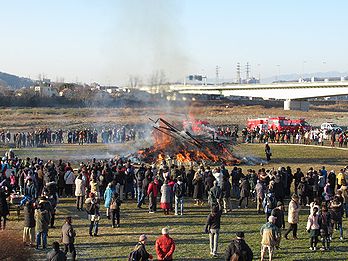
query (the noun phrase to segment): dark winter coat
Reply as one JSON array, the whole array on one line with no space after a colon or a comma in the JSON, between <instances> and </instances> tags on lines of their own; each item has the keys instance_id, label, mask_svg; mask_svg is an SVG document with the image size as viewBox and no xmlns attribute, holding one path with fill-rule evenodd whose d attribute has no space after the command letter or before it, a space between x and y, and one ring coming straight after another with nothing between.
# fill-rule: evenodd
<instances>
[{"instance_id":1,"label":"dark winter coat","mask_svg":"<svg viewBox=\"0 0 348 261\"><path fill-rule=\"evenodd\" d=\"M240 259L238 260L248 261L252 261L253 259L253 253L249 246L247 244L244 239L234 239L227 248L225 254L225 261L230 261L232 256L236 253L241 258L245 257L245 259Z\"/></svg>"},{"instance_id":2,"label":"dark winter coat","mask_svg":"<svg viewBox=\"0 0 348 261\"><path fill-rule=\"evenodd\" d=\"M285 224L284 211L283 211L278 208L276 208L272 210L271 215L271 216L275 216L277 218L275 224L279 229L284 228L285 228Z\"/></svg>"},{"instance_id":3,"label":"dark winter coat","mask_svg":"<svg viewBox=\"0 0 348 261\"><path fill-rule=\"evenodd\" d=\"M203 192L204 190L203 185L203 181L200 177L199 179L193 179L192 183L194 186L193 198L196 199L203 199Z\"/></svg>"},{"instance_id":4,"label":"dark winter coat","mask_svg":"<svg viewBox=\"0 0 348 261\"><path fill-rule=\"evenodd\" d=\"M135 248L136 250L137 248L137 254L138 260L148 261L150 256L150 255L146 250L145 245L140 242L138 242Z\"/></svg>"},{"instance_id":5,"label":"dark winter coat","mask_svg":"<svg viewBox=\"0 0 348 261\"><path fill-rule=\"evenodd\" d=\"M223 198L230 198L231 196L231 184L229 180L225 178L223 178L222 183L222 194Z\"/></svg>"},{"instance_id":6,"label":"dark winter coat","mask_svg":"<svg viewBox=\"0 0 348 261\"><path fill-rule=\"evenodd\" d=\"M240 185L240 195L241 199L243 197L249 197L250 195L250 184L248 180L246 179L244 179Z\"/></svg>"},{"instance_id":7,"label":"dark winter coat","mask_svg":"<svg viewBox=\"0 0 348 261\"><path fill-rule=\"evenodd\" d=\"M216 213L211 213L208 215L206 224L205 231L206 233L209 232L209 229L220 229L220 225L221 217L222 213L221 210Z\"/></svg>"},{"instance_id":8,"label":"dark winter coat","mask_svg":"<svg viewBox=\"0 0 348 261\"><path fill-rule=\"evenodd\" d=\"M9 213L9 209L8 204L6 200L7 196L8 198L8 193L4 191L1 191L0 194L0 216L7 216Z\"/></svg>"},{"instance_id":9,"label":"dark winter coat","mask_svg":"<svg viewBox=\"0 0 348 261\"><path fill-rule=\"evenodd\" d=\"M24 207L24 227L35 227L35 221L34 214L35 210L32 204L27 205L27 203Z\"/></svg>"}]
</instances>

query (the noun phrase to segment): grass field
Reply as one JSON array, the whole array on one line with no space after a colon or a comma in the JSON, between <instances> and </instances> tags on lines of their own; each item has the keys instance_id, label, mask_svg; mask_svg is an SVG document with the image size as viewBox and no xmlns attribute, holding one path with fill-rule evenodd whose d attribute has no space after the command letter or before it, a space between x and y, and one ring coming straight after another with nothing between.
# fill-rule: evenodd
<instances>
[{"instance_id":1,"label":"grass field","mask_svg":"<svg viewBox=\"0 0 348 261\"><path fill-rule=\"evenodd\" d=\"M340 126L348 127L348 118L346 117L348 109L348 105L342 106L338 105L334 107L327 106L319 107L313 107L309 112L297 111L284 111L283 108L267 108L258 105L250 106L235 106L232 102L224 101L212 101L208 102L203 101L193 103L191 102L175 104L165 102L144 108L36 108L1 108L0 113L0 129L9 129L13 131L26 131L38 128L50 128L54 130L59 129L96 128L111 127L117 125L139 125L150 124L149 117L155 119L159 117L163 117L171 122L180 123L190 115L197 119L207 120L210 124L219 126L234 125L245 127L247 119L251 118L284 116L290 118L305 118L312 126L320 126L322 122L332 121L336 123Z\"/></svg>"},{"instance_id":2,"label":"grass field","mask_svg":"<svg viewBox=\"0 0 348 261\"><path fill-rule=\"evenodd\" d=\"M48 240L49 244L60 238L60 229L66 215L72 215L74 227L77 231L76 246L79 260L127 260L127 256L137 241L139 235L145 233L149 236L148 251L154 255L154 241L160 234L162 227L166 226L170 227L171 235L175 240L177 248L174 255L175 260L211 260L209 253L209 240L208 235L203 233L205 221L209 211L207 206L199 207L193 206L193 202L188 198L185 203L185 216L164 216L161 211L154 214L149 214L146 209L137 209L134 201L125 202L121 208L121 227L112 229L110 220L106 220L104 208L101 209L103 214L100 224L100 236L91 238L88 234L88 222L86 213L76 211L73 198L62 198L59 204L56 223L57 229L50 230ZM306 170L311 166L318 168L324 165L337 171L342 167L348 164L348 151L328 148L300 146L271 145L274 157L271 164L265 166L266 168L290 165L294 169L298 166ZM253 202L249 209L236 209L236 201L234 198L232 214L223 214L219 246L220 257L215 260L222 260L224 251L229 243L235 236L235 231L245 231L247 241L254 252L255 260L259 259L260 239L259 230L264 221L264 215L257 215ZM333 250L329 252L312 252L308 250L309 244L309 238L305 228L309 208L304 208L301 212L299 227L299 241L282 241L280 250L276 251L275 260L348 260L348 235L344 241L338 241L338 232L334 232L334 239L332 243ZM112 148L100 145L92 146L57 146L45 148L16 150L21 157L28 156L38 156L45 159L60 158L65 159L72 155L81 156L80 160L85 160L87 156L107 153L114 156L120 149L116 146ZM240 155L251 155L264 157L263 146L258 144L244 144L236 147L235 152ZM22 217L19 222L13 211L8 227L14 233L20 233L22 229ZM33 260L39 260L43 258L45 253L36 251ZM252 168L257 169L261 166L242 166L243 169ZM344 219L343 227L347 229L348 221Z\"/></svg>"}]
</instances>

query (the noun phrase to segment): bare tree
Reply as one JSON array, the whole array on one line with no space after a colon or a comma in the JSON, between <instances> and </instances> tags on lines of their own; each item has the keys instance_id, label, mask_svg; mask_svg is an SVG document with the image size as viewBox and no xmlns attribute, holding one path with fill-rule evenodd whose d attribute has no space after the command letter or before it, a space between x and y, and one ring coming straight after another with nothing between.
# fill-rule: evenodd
<instances>
[{"instance_id":1,"label":"bare tree","mask_svg":"<svg viewBox=\"0 0 348 261\"><path fill-rule=\"evenodd\" d=\"M162 70L158 71L156 71L150 76L149 80L149 84L151 88L151 92L156 93L160 92L161 86L165 84L166 82L166 76L164 71Z\"/></svg>"},{"instance_id":2,"label":"bare tree","mask_svg":"<svg viewBox=\"0 0 348 261\"><path fill-rule=\"evenodd\" d=\"M132 75L130 75L129 78L129 87L133 89L137 88L141 85L141 81L140 77Z\"/></svg>"}]
</instances>

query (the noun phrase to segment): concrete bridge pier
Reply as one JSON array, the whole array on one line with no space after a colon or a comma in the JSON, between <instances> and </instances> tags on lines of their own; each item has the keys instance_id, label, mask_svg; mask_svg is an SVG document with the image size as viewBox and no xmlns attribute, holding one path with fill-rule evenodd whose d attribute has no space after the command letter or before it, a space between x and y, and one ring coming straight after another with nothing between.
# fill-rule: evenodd
<instances>
[{"instance_id":1,"label":"concrete bridge pier","mask_svg":"<svg viewBox=\"0 0 348 261\"><path fill-rule=\"evenodd\" d=\"M294 100L288 99L284 101L284 110L294 110L309 111L309 101L307 100Z\"/></svg>"}]
</instances>

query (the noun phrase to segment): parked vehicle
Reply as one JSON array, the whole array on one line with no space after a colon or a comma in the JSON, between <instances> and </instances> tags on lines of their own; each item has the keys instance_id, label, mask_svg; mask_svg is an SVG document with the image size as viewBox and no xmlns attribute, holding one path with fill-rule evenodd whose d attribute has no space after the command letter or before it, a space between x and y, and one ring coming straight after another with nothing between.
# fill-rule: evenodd
<instances>
[{"instance_id":1,"label":"parked vehicle","mask_svg":"<svg viewBox=\"0 0 348 261\"><path fill-rule=\"evenodd\" d=\"M286 131L288 130L292 132L295 131L301 130L305 130L306 131L312 129L311 125L302 118L298 119L290 119L283 117L270 117L268 118L267 118L248 119L247 124L247 128L249 129L260 128L258 129L269 130L267 129L273 130Z\"/></svg>"},{"instance_id":2,"label":"parked vehicle","mask_svg":"<svg viewBox=\"0 0 348 261\"><path fill-rule=\"evenodd\" d=\"M340 127L336 124L332 122L325 122L327 123L322 123L321 125L321 129L324 130L330 131L334 131L339 133L342 132L342 128Z\"/></svg>"}]
</instances>

